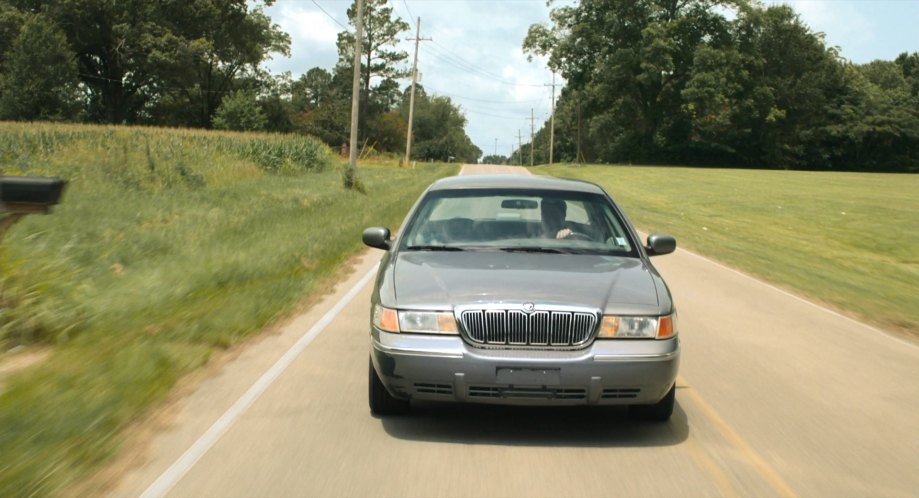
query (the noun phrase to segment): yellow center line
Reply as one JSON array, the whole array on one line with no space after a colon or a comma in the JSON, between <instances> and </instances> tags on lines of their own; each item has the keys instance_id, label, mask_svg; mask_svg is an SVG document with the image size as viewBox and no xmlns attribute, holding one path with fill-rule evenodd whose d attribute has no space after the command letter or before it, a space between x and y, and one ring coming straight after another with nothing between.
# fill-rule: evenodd
<instances>
[{"instance_id":1,"label":"yellow center line","mask_svg":"<svg viewBox=\"0 0 919 498\"><path fill-rule=\"evenodd\" d=\"M733 498L741 496L722 467L721 467L709 456L705 450L693 436L691 432L685 443L685 448L700 467L710 475L720 492L721 496Z\"/></svg>"},{"instance_id":2,"label":"yellow center line","mask_svg":"<svg viewBox=\"0 0 919 498\"><path fill-rule=\"evenodd\" d=\"M787 498L797 498L798 496L777 472L721 417L713 407L709 404L680 377L677 381L679 387L687 387L680 391L681 397L689 397L692 401L714 425L724 437L744 455L752 466L769 485L781 496Z\"/></svg>"}]
</instances>

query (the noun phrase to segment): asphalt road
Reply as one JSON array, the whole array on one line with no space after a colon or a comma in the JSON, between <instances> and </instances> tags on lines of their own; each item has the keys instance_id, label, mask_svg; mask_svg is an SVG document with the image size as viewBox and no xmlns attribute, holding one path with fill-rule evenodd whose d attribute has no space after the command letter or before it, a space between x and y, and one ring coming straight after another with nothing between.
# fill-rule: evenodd
<instances>
[{"instance_id":1,"label":"asphalt road","mask_svg":"<svg viewBox=\"0 0 919 498\"><path fill-rule=\"evenodd\" d=\"M367 382L369 278L381 254L370 250L356 262L354 272L313 309L255 344L185 397L116 485L114 496L745 496L919 496L919 347L851 320L689 252L680 250L653 261L670 285L679 309L683 353L674 418L665 426L631 421L622 409L534 409L429 404L419 405L407 416L384 419L372 418L367 408Z\"/></svg>"}]
</instances>

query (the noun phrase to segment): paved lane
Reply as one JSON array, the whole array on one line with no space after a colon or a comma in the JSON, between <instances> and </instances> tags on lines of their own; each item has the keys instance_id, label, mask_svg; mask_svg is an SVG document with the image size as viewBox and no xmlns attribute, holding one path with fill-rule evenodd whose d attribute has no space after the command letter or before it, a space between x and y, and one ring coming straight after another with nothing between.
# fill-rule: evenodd
<instances>
[{"instance_id":1,"label":"paved lane","mask_svg":"<svg viewBox=\"0 0 919 498\"><path fill-rule=\"evenodd\" d=\"M252 346L178 405L174 419L151 443L142 461L124 475L114 495L135 497L146 490L183 496L917 496L919 490L919 349L685 251L654 259L673 290L679 309L684 352L674 417L666 426L631 422L623 409L538 409L422 404L405 417L378 419L370 416L366 403L368 286L359 283L374 267L380 253L369 250L355 265L355 272L319 305L282 330ZM268 383L248 405L233 405L338 302L344 306L312 340ZM354 299L341 300L353 288ZM466 166L467 173L482 169Z\"/></svg>"}]
</instances>

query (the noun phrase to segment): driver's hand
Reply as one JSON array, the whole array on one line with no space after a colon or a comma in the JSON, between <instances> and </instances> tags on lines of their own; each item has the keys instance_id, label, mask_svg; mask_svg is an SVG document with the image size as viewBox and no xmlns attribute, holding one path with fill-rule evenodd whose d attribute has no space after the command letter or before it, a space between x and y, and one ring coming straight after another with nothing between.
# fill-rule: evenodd
<instances>
[{"instance_id":1,"label":"driver's hand","mask_svg":"<svg viewBox=\"0 0 919 498\"><path fill-rule=\"evenodd\" d=\"M557 232L556 238L558 239L562 239L566 238L572 234L572 233L571 229L567 228L563 228Z\"/></svg>"}]
</instances>

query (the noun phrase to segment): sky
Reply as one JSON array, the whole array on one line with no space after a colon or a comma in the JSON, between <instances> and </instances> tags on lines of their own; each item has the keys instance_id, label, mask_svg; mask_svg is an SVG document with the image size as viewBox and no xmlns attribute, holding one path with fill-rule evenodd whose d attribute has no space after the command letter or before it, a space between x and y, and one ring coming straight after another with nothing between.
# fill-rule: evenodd
<instances>
[{"instance_id":1,"label":"sky","mask_svg":"<svg viewBox=\"0 0 919 498\"><path fill-rule=\"evenodd\" d=\"M412 31L404 33L400 48L408 52L407 68L414 50L415 20L421 17L421 37L432 39L420 43L418 59L420 82L430 94L448 96L461 107L468 121L466 132L485 154L509 155L521 136L523 144L529 141L532 114L536 131L550 118L552 106L552 75L541 58L528 59L520 47L530 25L549 22L549 9L543 0L390 0L394 13L412 25ZM793 7L812 31L824 33L826 45L839 47L843 57L859 64L877 59L892 60L901 52L919 52L919 0L765 0L766 4L787 3ZM314 67L332 68L337 60L336 37L348 25L346 11L353 0L278 0L265 12L291 36L291 58L276 55L265 66L276 74L289 71L294 78ZM556 0L555 5L571 5L575 0ZM556 97L564 81L557 77Z\"/></svg>"}]
</instances>

